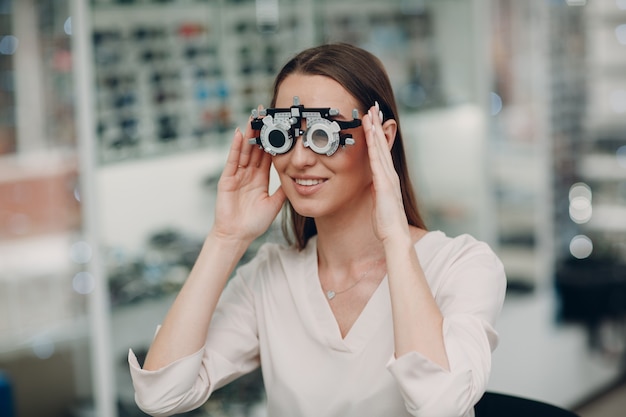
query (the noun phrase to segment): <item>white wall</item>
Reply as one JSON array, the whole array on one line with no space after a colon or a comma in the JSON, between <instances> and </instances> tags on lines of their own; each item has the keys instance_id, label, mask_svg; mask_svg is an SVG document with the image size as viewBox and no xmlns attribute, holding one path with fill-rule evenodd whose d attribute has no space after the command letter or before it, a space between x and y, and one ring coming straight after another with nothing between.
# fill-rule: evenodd
<instances>
[{"instance_id":1,"label":"white wall","mask_svg":"<svg viewBox=\"0 0 626 417\"><path fill-rule=\"evenodd\" d=\"M210 176L219 176L226 158L226 149L204 149L124 163L107 165L99 169L97 174L98 208L101 218L99 225L105 245L119 247L132 251L138 250L143 247L148 236L158 230L170 227L202 238L210 228L213 216L214 196L202 183L204 179Z\"/></svg>"},{"instance_id":2,"label":"white wall","mask_svg":"<svg viewBox=\"0 0 626 417\"><path fill-rule=\"evenodd\" d=\"M428 216L429 212L438 219L434 222L426 222L437 227L445 227L446 232L453 235L464 233L469 233L478 238L491 243L495 241L495 232L492 192L489 188L486 145L487 129L486 116L478 106L466 104L446 108L424 111L404 116L402 120L403 136L407 154L407 159L412 179L417 190L418 201Z\"/></svg>"}]
</instances>

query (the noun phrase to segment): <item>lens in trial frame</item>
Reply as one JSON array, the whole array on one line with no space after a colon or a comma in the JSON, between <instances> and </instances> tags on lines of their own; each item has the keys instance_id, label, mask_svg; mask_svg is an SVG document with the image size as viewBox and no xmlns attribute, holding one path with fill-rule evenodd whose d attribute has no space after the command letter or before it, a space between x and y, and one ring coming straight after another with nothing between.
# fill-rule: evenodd
<instances>
[{"instance_id":1,"label":"lens in trial frame","mask_svg":"<svg viewBox=\"0 0 626 417\"><path fill-rule=\"evenodd\" d=\"M330 156L336 152L339 146L340 140L339 133L341 129L337 122L326 119L316 119L314 120L307 120L307 127L306 136L304 140L304 146L308 147L315 152L319 154Z\"/></svg>"},{"instance_id":2,"label":"lens in trial frame","mask_svg":"<svg viewBox=\"0 0 626 417\"><path fill-rule=\"evenodd\" d=\"M293 145L293 138L289 131L291 127L291 125L280 120L276 120L271 116L267 115L263 120L263 125L260 134L261 145L265 151L273 155L279 154L283 154L289 151Z\"/></svg>"},{"instance_id":3,"label":"lens in trial frame","mask_svg":"<svg viewBox=\"0 0 626 417\"><path fill-rule=\"evenodd\" d=\"M321 129L317 129L312 132L311 137L311 141L314 146L318 148L325 148L328 146L330 139L325 131Z\"/></svg>"},{"instance_id":4,"label":"lens in trial frame","mask_svg":"<svg viewBox=\"0 0 626 417\"><path fill-rule=\"evenodd\" d=\"M268 133L268 140L271 146L274 148L278 149L284 147L288 139L285 135L285 132L275 129Z\"/></svg>"}]
</instances>

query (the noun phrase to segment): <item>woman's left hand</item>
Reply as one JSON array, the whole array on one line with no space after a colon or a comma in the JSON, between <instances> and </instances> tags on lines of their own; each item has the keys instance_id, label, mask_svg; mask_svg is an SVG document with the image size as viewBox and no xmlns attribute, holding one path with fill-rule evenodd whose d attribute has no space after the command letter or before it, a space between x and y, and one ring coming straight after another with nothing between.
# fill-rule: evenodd
<instances>
[{"instance_id":1,"label":"woman's left hand","mask_svg":"<svg viewBox=\"0 0 626 417\"><path fill-rule=\"evenodd\" d=\"M408 224L403 204L399 178L395 170L390 150L395 140L397 125L394 119L389 119L383 123L382 114L377 103L369 109L367 116L363 116L363 122L373 180L372 187L372 193L374 201L373 221L376 235L381 241L386 242L391 237L409 233Z\"/></svg>"},{"instance_id":2,"label":"woman's left hand","mask_svg":"<svg viewBox=\"0 0 626 417\"><path fill-rule=\"evenodd\" d=\"M382 242L385 248L388 281L392 308L395 357L399 357L409 352L418 352L449 371L450 367L443 339L443 316L433 296L414 248L411 234L404 208L399 177L395 170L390 150L396 135L397 123L391 119L383 123L377 104L368 111L368 115L363 117L363 124L368 148L370 164L373 177L372 188L374 202L373 221L376 235Z\"/></svg>"}]
</instances>

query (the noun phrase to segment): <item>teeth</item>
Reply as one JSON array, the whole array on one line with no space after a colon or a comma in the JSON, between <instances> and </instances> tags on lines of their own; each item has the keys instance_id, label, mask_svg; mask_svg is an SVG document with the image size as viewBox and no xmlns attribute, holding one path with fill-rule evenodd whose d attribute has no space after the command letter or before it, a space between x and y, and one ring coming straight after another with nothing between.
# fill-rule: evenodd
<instances>
[{"instance_id":1,"label":"teeth","mask_svg":"<svg viewBox=\"0 0 626 417\"><path fill-rule=\"evenodd\" d=\"M307 186L311 186L319 184L323 182L323 180L315 179L296 179L295 182L300 185Z\"/></svg>"}]
</instances>

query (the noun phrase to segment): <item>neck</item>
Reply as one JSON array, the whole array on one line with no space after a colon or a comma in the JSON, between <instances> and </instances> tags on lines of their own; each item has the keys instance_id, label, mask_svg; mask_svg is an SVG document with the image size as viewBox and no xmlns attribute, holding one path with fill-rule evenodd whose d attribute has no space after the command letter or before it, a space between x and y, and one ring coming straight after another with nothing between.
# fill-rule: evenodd
<instances>
[{"instance_id":1,"label":"neck","mask_svg":"<svg viewBox=\"0 0 626 417\"><path fill-rule=\"evenodd\" d=\"M370 263L384 257L384 249L382 243L374 234L374 228L371 222L371 211L365 210L363 215L353 212L340 218L328 218L316 219L316 225L318 233L317 247L320 266L343 269L349 269L357 264Z\"/></svg>"},{"instance_id":2,"label":"neck","mask_svg":"<svg viewBox=\"0 0 626 417\"><path fill-rule=\"evenodd\" d=\"M337 295L348 294L359 294L359 290L366 290L369 286L365 282L378 284L384 275L385 266L384 251L382 244L376 237L369 223L352 222L348 224L335 224L333 228L323 222L318 227L317 249L318 253L318 271L321 285L328 300L333 300Z\"/></svg>"}]
</instances>

